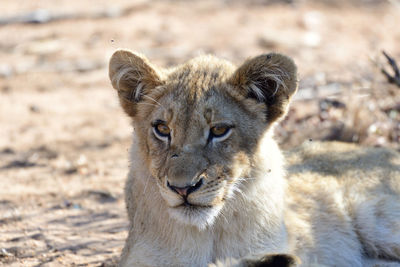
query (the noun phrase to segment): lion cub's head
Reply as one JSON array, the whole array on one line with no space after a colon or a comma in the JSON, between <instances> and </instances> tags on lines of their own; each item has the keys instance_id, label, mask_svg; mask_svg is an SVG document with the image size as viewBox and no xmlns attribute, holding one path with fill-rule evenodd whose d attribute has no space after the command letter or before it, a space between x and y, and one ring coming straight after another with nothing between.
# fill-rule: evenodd
<instances>
[{"instance_id":1,"label":"lion cub's head","mask_svg":"<svg viewBox=\"0 0 400 267\"><path fill-rule=\"evenodd\" d=\"M199 57L173 69L159 69L150 64L145 57L127 50L117 50L111 58L109 68L109 74L113 87L117 90L122 107L132 119L141 156L152 177L140 177L136 179L154 179L159 188L159 192L169 208L170 215L181 222L202 228L212 223L226 201L230 198L240 182L251 176L251 171L256 167L255 156L259 142L274 122L281 118L286 112L289 99L297 89L296 68L292 60L280 54L265 54L248 60L238 69L228 62L209 56Z\"/></svg>"}]
</instances>

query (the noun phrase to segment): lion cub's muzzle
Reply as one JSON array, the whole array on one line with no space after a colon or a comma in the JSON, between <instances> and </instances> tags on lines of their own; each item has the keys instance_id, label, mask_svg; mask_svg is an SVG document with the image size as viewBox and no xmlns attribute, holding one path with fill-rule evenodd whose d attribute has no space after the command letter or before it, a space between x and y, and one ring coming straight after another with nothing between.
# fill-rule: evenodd
<instances>
[{"instance_id":1,"label":"lion cub's muzzle","mask_svg":"<svg viewBox=\"0 0 400 267\"><path fill-rule=\"evenodd\" d=\"M197 182L189 184L189 185L182 187L175 186L172 182L171 184L167 179L167 187L176 193L183 197L183 198L187 203L187 198L189 194L198 190L203 184L203 178L200 178Z\"/></svg>"}]
</instances>

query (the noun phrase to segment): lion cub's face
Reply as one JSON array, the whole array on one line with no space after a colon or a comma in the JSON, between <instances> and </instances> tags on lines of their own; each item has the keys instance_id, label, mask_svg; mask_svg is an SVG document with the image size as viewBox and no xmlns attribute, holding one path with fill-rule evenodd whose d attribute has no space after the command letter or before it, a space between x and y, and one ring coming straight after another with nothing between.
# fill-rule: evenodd
<instances>
[{"instance_id":1,"label":"lion cub's face","mask_svg":"<svg viewBox=\"0 0 400 267\"><path fill-rule=\"evenodd\" d=\"M166 202L171 216L182 222L203 228L211 224L227 200L232 196L240 183L250 176L251 170L255 166L254 157L258 143L271 124L285 114L289 99L296 89L296 68L292 61L286 57L276 54L263 55L247 61L237 70L230 63L211 57L201 57L190 61L184 65L170 70L160 70L150 65L145 58L125 50L118 50L110 60L110 78L114 87L118 91L121 104L126 112L133 120L140 152L146 161L147 167L152 176L144 179L155 179L159 188L159 192Z\"/></svg>"}]
</instances>

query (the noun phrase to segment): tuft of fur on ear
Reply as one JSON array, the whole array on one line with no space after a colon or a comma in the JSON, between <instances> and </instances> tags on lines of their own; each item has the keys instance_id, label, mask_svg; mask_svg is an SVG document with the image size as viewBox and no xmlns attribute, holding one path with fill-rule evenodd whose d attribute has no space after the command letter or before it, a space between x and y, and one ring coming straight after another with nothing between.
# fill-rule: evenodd
<instances>
[{"instance_id":1,"label":"tuft of fur on ear","mask_svg":"<svg viewBox=\"0 0 400 267\"><path fill-rule=\"evenodd\" d=\"M127 114L132 117L136 114L136 103L140 101L144 95L148 94L149 91L162 84L160 76L156 68L151 65L145 57L128 50L121 49L114 52L109 63L109 77L113 86L118 92L121 105Z\"/></svg>"},{"instance_id":2,"label":"tuft of fur on ear","mask_svg":"<svg viewBox=\"0 0 400 267\"><path fill-rule=\"evenodd\" d=\"M297 90L297 68L293 60L286 56L275 53L271 53L258 56L250 59L246 61L239 67L231 78L230 83L241 90L247 97L252 98L258 101L266 104L267 108L266 113L267 121L271 123L281 118L286 114L290 100L290 99Z\"/></svg>"}]
</instances>

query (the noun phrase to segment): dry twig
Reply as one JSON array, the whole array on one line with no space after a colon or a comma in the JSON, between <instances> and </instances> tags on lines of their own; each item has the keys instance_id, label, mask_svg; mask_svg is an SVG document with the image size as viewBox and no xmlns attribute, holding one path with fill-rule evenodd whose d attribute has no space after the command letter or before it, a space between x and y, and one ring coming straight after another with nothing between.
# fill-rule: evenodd
<instances>
[{"instance_id":1,"label":"dry twig","mask_svg":"<svg viewBox=\"0 0 400 267\"><path fill-rule=\"evenodd\" d=\"M389 83L393 83L400 87L400 73L399 69L395 60L391 57L384 51L382 51L383 55L385 56L394 72L394 74L393 76L388 73L382 66L381 68L381 72L385 75L388 80Z\"/></svg>"}]
</instances>

